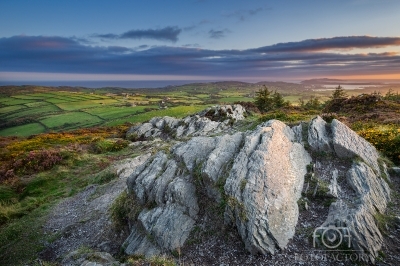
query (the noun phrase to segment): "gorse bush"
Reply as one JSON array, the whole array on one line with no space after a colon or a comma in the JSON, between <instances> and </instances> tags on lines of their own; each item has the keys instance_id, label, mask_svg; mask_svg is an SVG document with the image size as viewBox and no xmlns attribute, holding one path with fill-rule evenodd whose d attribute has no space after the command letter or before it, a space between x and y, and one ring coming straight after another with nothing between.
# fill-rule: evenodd
<instances>
[{"instance_id":1,"label":"gorse bush","mask_svg":"<svg viewBox=\"0 0 400 266\"><path fill-rule=\"evenodd\" d=\"M379 126L371 127L364 129L358 130L357 133L371 143L380 151L395 163L395 164L400 165L400 128L396 125L386 125L384 126Z\"/></svg>"}]
</instances>

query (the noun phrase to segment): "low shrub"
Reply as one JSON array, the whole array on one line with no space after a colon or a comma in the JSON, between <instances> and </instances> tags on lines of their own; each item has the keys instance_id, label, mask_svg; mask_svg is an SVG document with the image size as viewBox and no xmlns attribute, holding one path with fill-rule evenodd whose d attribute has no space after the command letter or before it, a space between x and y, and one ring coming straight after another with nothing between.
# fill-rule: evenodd
<instances>
[{"instance_id":1,"label":"low shrub","mask_svg":"<svg viewBox=\"0 0 400 266\"><path fill-rule=\"evenodd\" d=\"M47 149L48 150L43 150L31 151L20 159L17 159L12 165L15 172L20 173L33 173L50 169L55 165L59 163L63 160L59 150Z\"/></svg>"},{"instance_id":2,"label":"low shrub","mask_svg":"<svg viewBox=\"0 0 400 266\"><path fill-rule=\"evenodd\" d=\"M92 152L97 153L114 152L119 151L127 147L129 143L128 141L120 139L116 140L108 139L102 139L104 140L100 140L94 143L92 143L91 148Z\"/></svg>"},{"instance_id":3,"label":"low shrub","mask_svg":"<svg viewBox=\"0 0 400 266\"><path fill-rule=\"evenodd\" d=\"M135 195L133 193L129 194L125 191L116 198L112 205L110 209L112 221L113 221L114 225L117 229L121 230L129 226L130 222L136 220L143 207L139 203L136 199Z\"/></svg>"},{"instance_id":4,"label":"low shrub","mask_svg":"<svg viewBox=\"0 0 400 266\"><path fill-rule=\"evenodd\" d=\"M397 165L400 165L400 130L397 125L390 125L380 126L376 125L376 126L369 125L369 127L355 131L361 136L371 143L381 152L391 160ZM359 129L361 125L357 125Z\"/></svg>"}]
</instances>

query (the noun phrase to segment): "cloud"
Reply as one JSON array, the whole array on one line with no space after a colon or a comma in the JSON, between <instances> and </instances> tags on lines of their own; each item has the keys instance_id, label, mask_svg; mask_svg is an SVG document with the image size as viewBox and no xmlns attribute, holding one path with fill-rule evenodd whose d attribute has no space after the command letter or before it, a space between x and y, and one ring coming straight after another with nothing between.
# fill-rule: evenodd
<instances>
[{"instance_id":1,"label":"cloud","mask_svg":"<svg viewBox=\"0 0 400 266\"><path fill-rule=\"evenodd\" d=\"M125 47L117 46L109 46L108 45L107 50L114 53L124 53L132 51L133 50Z\"/></svg>"},{"instance_id":2,"label":"cloud","mask_svg":"<svg viewBox=\"0 0 400 266\"><path fill-rule=\"evenodd\" d=\"M257 15L259 13L267 9L262 7L258 7L258 8L243 10L237 10L230 12L224 12L222 15L226 17L234 17L240 20L241 21L245 21L248 17Z\"/></svg>"},{"instance_id":3,"label":"cloud","mask_svg":"<svg viewBox=\"0 0 400 266\"><path fill-rule=\"evenodd\" d=\"M229 29L219 30L215 30L211 29L208 33L210 38L217 39L219 39L225 37L225 34L231 31L227 30Z\"/></svg>"},{"instance_id":4,"label":"cloud","mask_svg":"<svg viewBox=\"0 0 400 266\"><path fill-rule=\"evenodd\" d=\"M400 37L382 37L360 36L348 36L344 37L325 38L317 39L310 39L298 42L279 43L274 45L254 49L254 51L261 52L311 52L327 50L338 49L344 49L367 48L377 48L391 46L396 45L400 45Z\"/></svg>"},{"instance_id":5,"label":"cloud","mask_svg":"<svg viewBox=\"0 0 400 266\"><path fill-rule=\"evenodd\" d=\"M118 35L113 33L103 34L94 34L91 36L104 39L153 39L161 41L167 41L176 42L180 33L183 30L175 26L169 26L167 27L159 29L136 30L138 29L128 31Z\"/></svg>"},{"instance_id":6,"label":"cloud","mask_svg":"<svg viewBox=\"0 0 400 266\"><path fill-rule=\"evenodd\" d=\"M221 76L250 77L271 76L278 77L287 76L294 77L304 75L321 75L375 74L381 74L395 73L400 67L400 55L389 51L382 53L369 53L345 54L332 51L325 51L340 48L359 48L382 47L395 45L400 46L399 38L393 37L367 37L363 36L326 38L321 46L319 39L280 44L245 50L220 50L202 49L197 47L145 46L133 49L120 46L90 46L82 44L75 39L55 36L14 36L7 38L0 38L0 72L26 72L92 74L166 75L193 76ZM360 44L359 39L368 41Z\"/></svg>"},{"instance_id":7,"label":"cloud","mask_svg":"<svg viewBox=\"0 0 400 266\"><path fill-rule=\"evenodd\" d=\"M108 33L110 34L94 34L91 36L105 39L115 39L119 38L119 35Z\"/></svg>"},{"instance_id":8,"label":"cloud","mask_svg":"<svg viewBox=\"0 0 400 266\"><path fill-rule=\"evenodd\" d=\"M186 31L190 31L198 27L203 25L212 23L212 21L205 19L202 20L197 23L190 26L184 27L183 30Z\"/></svg>"}]
</instances>

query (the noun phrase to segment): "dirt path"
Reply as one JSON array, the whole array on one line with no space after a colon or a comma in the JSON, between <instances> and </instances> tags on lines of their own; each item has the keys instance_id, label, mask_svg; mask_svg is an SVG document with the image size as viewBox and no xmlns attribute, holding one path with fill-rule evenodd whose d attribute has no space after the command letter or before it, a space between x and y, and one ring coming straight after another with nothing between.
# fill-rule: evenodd
<instances>
[{"instance_id":1,"label":"dirt path","mask_svg":"<svg viewBox=\"0 0 400 266\"><path fill-rule=\"evenodd\" d=\"M41 252L39 257L46 261L59 261L69 253L83 247L90 248L97 251L106 252L115 255L119 253L121 245L130 233L125 231L117 232L112 224L109 209L114 201L126 188L126 178L135 167L146 159L148 155L144 155L135 158L122 161L111 167L119 174L119 178L103 185L90 185L83 191L70 198L64 200L56 206L48 216L48 220L43 229L46 234L53 235L56 240L51 243Z\"/></svg>"}]
</instances>

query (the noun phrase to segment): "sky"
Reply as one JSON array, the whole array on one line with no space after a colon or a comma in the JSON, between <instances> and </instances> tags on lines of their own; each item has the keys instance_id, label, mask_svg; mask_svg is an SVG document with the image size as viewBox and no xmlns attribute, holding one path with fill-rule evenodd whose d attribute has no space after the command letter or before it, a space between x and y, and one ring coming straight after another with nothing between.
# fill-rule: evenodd
<instances>
[{"instance_id":1,"label":"sky","mask_svg":"<svg viewBox=\"0 0 400 266\"><path fill-rule=\"evenodd\" d=\"M311 0L284 0L280 1L262 0L157 0L135 1L73 0L63 1L43 0L29 1L15 0L11 1L1 0L0 5L0 84L47 83L65 85L94 84L98 86L146 81L153 81L160 85L168 85L176 82L237 80L249 82L268 81L297 81L316 78L336 78L354 80L400 81L400 0L337 0L333 1Z\"/></svg>"}]
</instances>

